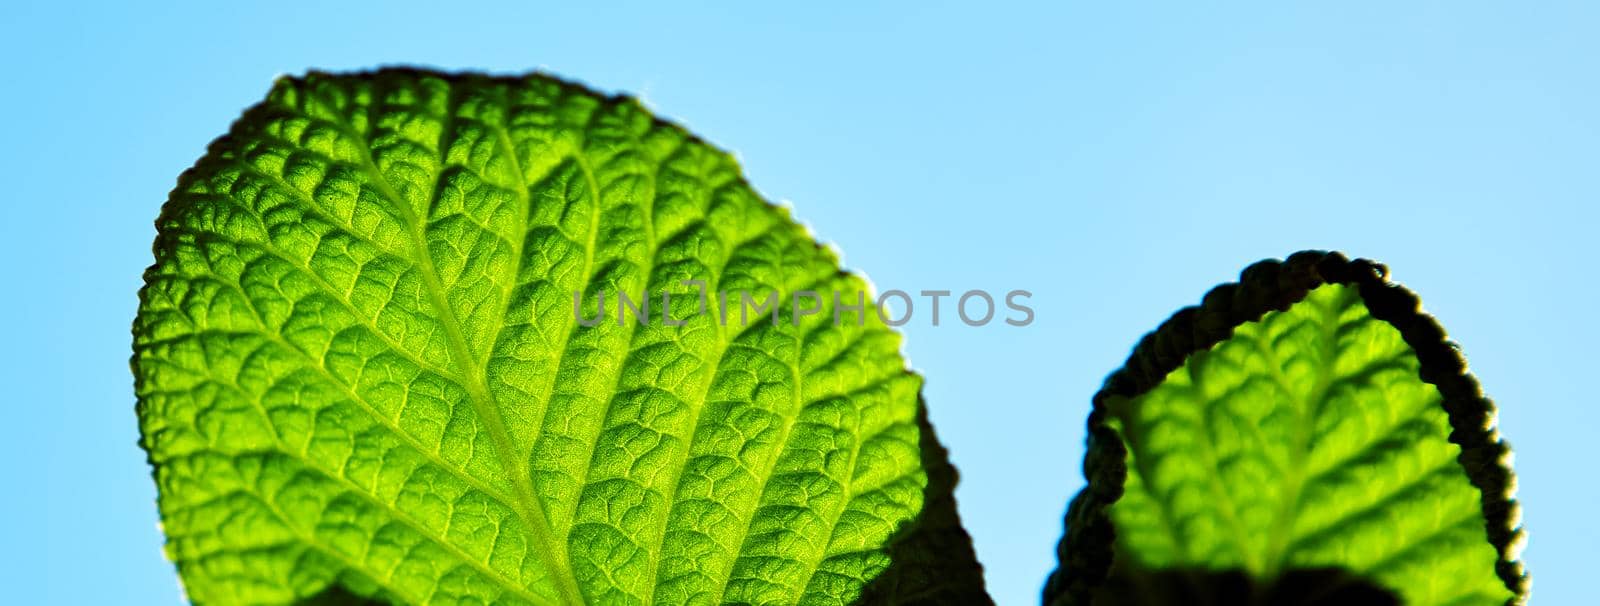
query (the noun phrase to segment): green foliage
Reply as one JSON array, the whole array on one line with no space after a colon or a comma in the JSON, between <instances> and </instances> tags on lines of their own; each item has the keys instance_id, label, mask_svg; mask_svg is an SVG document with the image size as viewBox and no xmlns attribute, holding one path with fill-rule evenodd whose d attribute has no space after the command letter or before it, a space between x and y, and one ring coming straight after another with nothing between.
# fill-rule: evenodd
<instances>
[{"instance_id":1,"label":"green foliage","mask_svg":"<svg viewBox=\"0 0 1600 606\"><path fill-rule=\"evenodd\" d=\"M1145 340L1095 399L1085 471L1090 483L1070 507L1061 565L1046 590L1046 602L1114 604L1229 603L1403 603L1413 605L1516 603L1526 594L1526 578L1514 556L1519 532L1505 446L1492 431L1492 408L1437 325L1419 312L1416 297L1384 280L1381 266L1318 253L1300 253L1283 264L1268 262L1247 269L1241 284L1224 285L1207 296L1202 307L1183 310Z\"/></svg>"},{"instance_id":2,"label":"green foliage","mask_svg":"<svg viewBox=\"0 0 1600 606\"><path fill-rule=\"evenodd\" d=\"M164 208L133 334L141 442L154 468L167 549L197 604L982 604L990 601L952 498L955 474L933 433L894 334L869 304L852 307L867 286L791 219L752 190L728 156L638 106L541 75L511 79L387 69L369 74L284 78L183 176ZM1377 265L1333 254L1306 253L1254 266L1148 336L1094 398L1083 490L1070 504L1059 567L1044 593L1048 604L1336 603L1491 604L1522 602L1528 582L1515 553L1521 538L1506 447L1493 431L1493 410L1440 328ZM652 302L645 321L619 320L619 295ZM779 303L745 323L738 292ZM732 313L721 314L714 293L732 293Z\"/></svg>"},{"instance_id":3,"label":"green foliage","mask_svg":"<svg viewBox=\"0 0 1600 606\"><path fill-rule=\"evenodd\" d=\"M919 411L920 378L906 370L895 334L870 309L843 311L839 324L827 296L820 314L800 318L780 304L778 322L727 323L696 310L694 279L716 291L791 294L798 290L853 293L867 288L781 210L761 200L729 157L624 98L607 98L549 77L493 78L388 69L371 75L285 77L183 176L164 209L133 335L141 440L155 469L167 546L191 599L204 604L336 603L359 599L422 604L974 603L988 600L949 495L955 476ZM573 291L584 291L584 318L598 313L596 294L633 296L676 294L673 315L687 324L576 321Z\"/></svg>"}]
</instances>

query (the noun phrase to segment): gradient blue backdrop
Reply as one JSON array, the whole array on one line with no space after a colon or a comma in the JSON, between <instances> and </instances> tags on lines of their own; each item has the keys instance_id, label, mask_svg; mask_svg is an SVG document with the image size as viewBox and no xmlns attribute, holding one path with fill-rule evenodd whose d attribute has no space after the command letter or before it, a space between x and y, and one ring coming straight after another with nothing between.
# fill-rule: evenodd
<instances>
[{"instance_id":1,"label":"gradient blue backdrop","mask_svg":"<svg viewBox=\"0 0 1600 606\"><path fill-rule=\"evenodd\" d=\"M166 8L10 2L0 9L0 93L4 348L0 346L4 603L175 604L182 598L172 568L161 555L153 486L136 440L127 336L158 208L177 177L278 74L399 63L518 72L539 66L608 91L627 92L740 156L752 181L774 200L792 200L798 215L883 289L1031 289L1038 316L1031 328L910 325L906 353L926 377L932 415L964 476L957 496L999 602L1030 605L1052 563L1063 504L1082 485L1078 467L1088 397L1143 333L1252 261L1315 246L1385 260L1464 346L1479 377L1502 406L1501 426L1515 447L1531 543L1526 553L1541 604L1576 604L1592 593L1600 523L1596 472L1595 236L1600 132L1600 18L1577 4L1417 2L1309 10L1262 6L1102 8L1036 5L756 8L694 4L667 9L618 4L599 11L511 2L445 12L429 3L336 7L286 2L245 8L208 3Z\"/></svg>"}]
</instances>

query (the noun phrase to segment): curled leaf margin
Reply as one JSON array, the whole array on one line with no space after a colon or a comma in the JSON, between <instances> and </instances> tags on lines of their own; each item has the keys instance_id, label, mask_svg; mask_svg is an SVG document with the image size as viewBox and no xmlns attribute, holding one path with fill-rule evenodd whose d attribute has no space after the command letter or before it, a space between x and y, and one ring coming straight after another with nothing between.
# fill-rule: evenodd
<instances>
[{"instance_id":1,"label":"curled leaf margin","mask_svg":"<svg viewBox=\"0 0 1600 606\"><path fill-rule=\"evenodd\" d=\"M1304 299L1310 291L1325 284L1340 284L1357 289L1371 316L1395 327L1420 361L1419 379L1438 388L1452 430L1447 439L1461 449L1457 459L1478 491L1488 538L1498 554L1496 573L1512 594L1507 605L1526 604L1531 579L1517 555L1525 538L1519 503L1513 498L1515 478L1509 462L1510 449L1495 427L1495 405L1483 392L1458 349L1434 318L1422 311L1419 296L1389 280L1386 266L1367 259L1351 260L1339 252L1313 251L1296 252L1282 261L1270 258L1243 269L1239 281L1217 285L1204 296L1200 305L1182 308L1139 341L1122 367L1110 374L1092 400L1082 470L1087 484L1070 502L1065 517L1065 532L1058 545L1058 567L1047 577L1042 600L1047 605L1088 604L1095 590L1107 579L1114 558L1115 530L1109 510L1122 496L1127 473L1126 448L1109 421L1108 400L1113 397L1135 398L1156 387L1194 353L1204 351L1232 336L1235 327L1261 319L1268 311L1283 311Z\"/></svg>"}]
</instances>

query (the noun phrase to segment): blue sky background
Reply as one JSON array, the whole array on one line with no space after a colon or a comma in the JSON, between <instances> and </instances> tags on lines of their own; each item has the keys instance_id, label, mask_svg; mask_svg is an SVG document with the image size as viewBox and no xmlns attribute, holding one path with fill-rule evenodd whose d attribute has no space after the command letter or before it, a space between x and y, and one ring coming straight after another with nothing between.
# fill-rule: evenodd
<instances>
[{"instance_id":1,"label":"blue sky background","mask_svg":"<svg viewBox=\"0 0 1600 606\"><path fill-rule=\"evenodd\" d=\"M1600 15L1578 3L1373 2L1311 9L1261 5L1089 7L1080 3L763 8L693 4L667 9L620 3L597 11L517 2L440 12L438 3L139 6L9 2L0 8L3 198L3 428L4 601L19 604L178 604L174 571L161 555L153 486L139 448L127 358L140 271L151 262L152 221L174 180L278 74L401 63L518 72L538 66L608 91L627 92L741 157L752 182L772 199L793 201L797 215L883 289L1032 289L1038 317L1030 328L909 325L906 352L926 379L933 418L964 477L957 497L1001 604L1036 604L1068 497L1077 490L1087 399L1143 333L1252 261L1305 248L1335 248L1385 261L1458 339L1501 411L1501 428L1515 446L1538 604L1582 604L1591 593L1600 526L1597 472L1595 249L1600 188Z\"/></svg>"}]
</instances>

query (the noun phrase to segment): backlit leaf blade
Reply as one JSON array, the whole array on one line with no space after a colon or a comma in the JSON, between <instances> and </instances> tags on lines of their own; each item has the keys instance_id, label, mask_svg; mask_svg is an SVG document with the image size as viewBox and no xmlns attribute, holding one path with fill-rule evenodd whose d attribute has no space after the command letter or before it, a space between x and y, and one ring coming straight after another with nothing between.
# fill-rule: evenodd
<instances>
[{"instance_id":1,"label":"backlit leaf blade","mask_svg":"<svg viewBox=\"0 0 1600 606\"><path fill-rule=\"evenodd\" d=\"M1144 339L1094 399L1084 471L1089 482L1069 507L1060 566L1046 585L1047 604L1302 603L1508 604L1525 600L1528 582L1516 555L1521 535L1507 448L1493 429L1493 405L1482 394L1453 345L1410 292L1387 281L1383 267L1333 254L1309 252L1251 266L1238 284L1222 285L1207 295L1200 307L1184 309Z\"/></svg>"},{"instance_id":2,"label":"backlit leaf blade","mask_svg":"<svg viewBox=\"0 0 1600 606\"><path fill-rule=\"evenodd\" d=\"M788 304L795 291L841 292L845 306L868 287L781 210L760 199L728 155L653 117L631 99L604 96L546 76L503 78L386 69L377 73L284 78L182 177L157 222L159 233L134 329L134 366L142 443L155 469L167 546L192 600L204 604L275 604L351 598L422 604L580 604L850 603L868 594L880 603L986 601L969 544L953 513L924 508L948 500L953 476L919 410L920 378L905 370L897 337L870 308L847 310L825 295L818 314L800 317ZM697 310L698 288L682 280L700 280L710 292L777 294L776 321L723 322ZM656 304L649 322L616 321L619 292ZM916 544L942 547L941 575L908 574L902 562L928 563ZM573 292L582 291L582 318L609 314L590 327L574 312ZM673 294L674 327L661 320L663 293ZM962 540L926 543L929 533Z\"/></svg>"}]
</instances>

